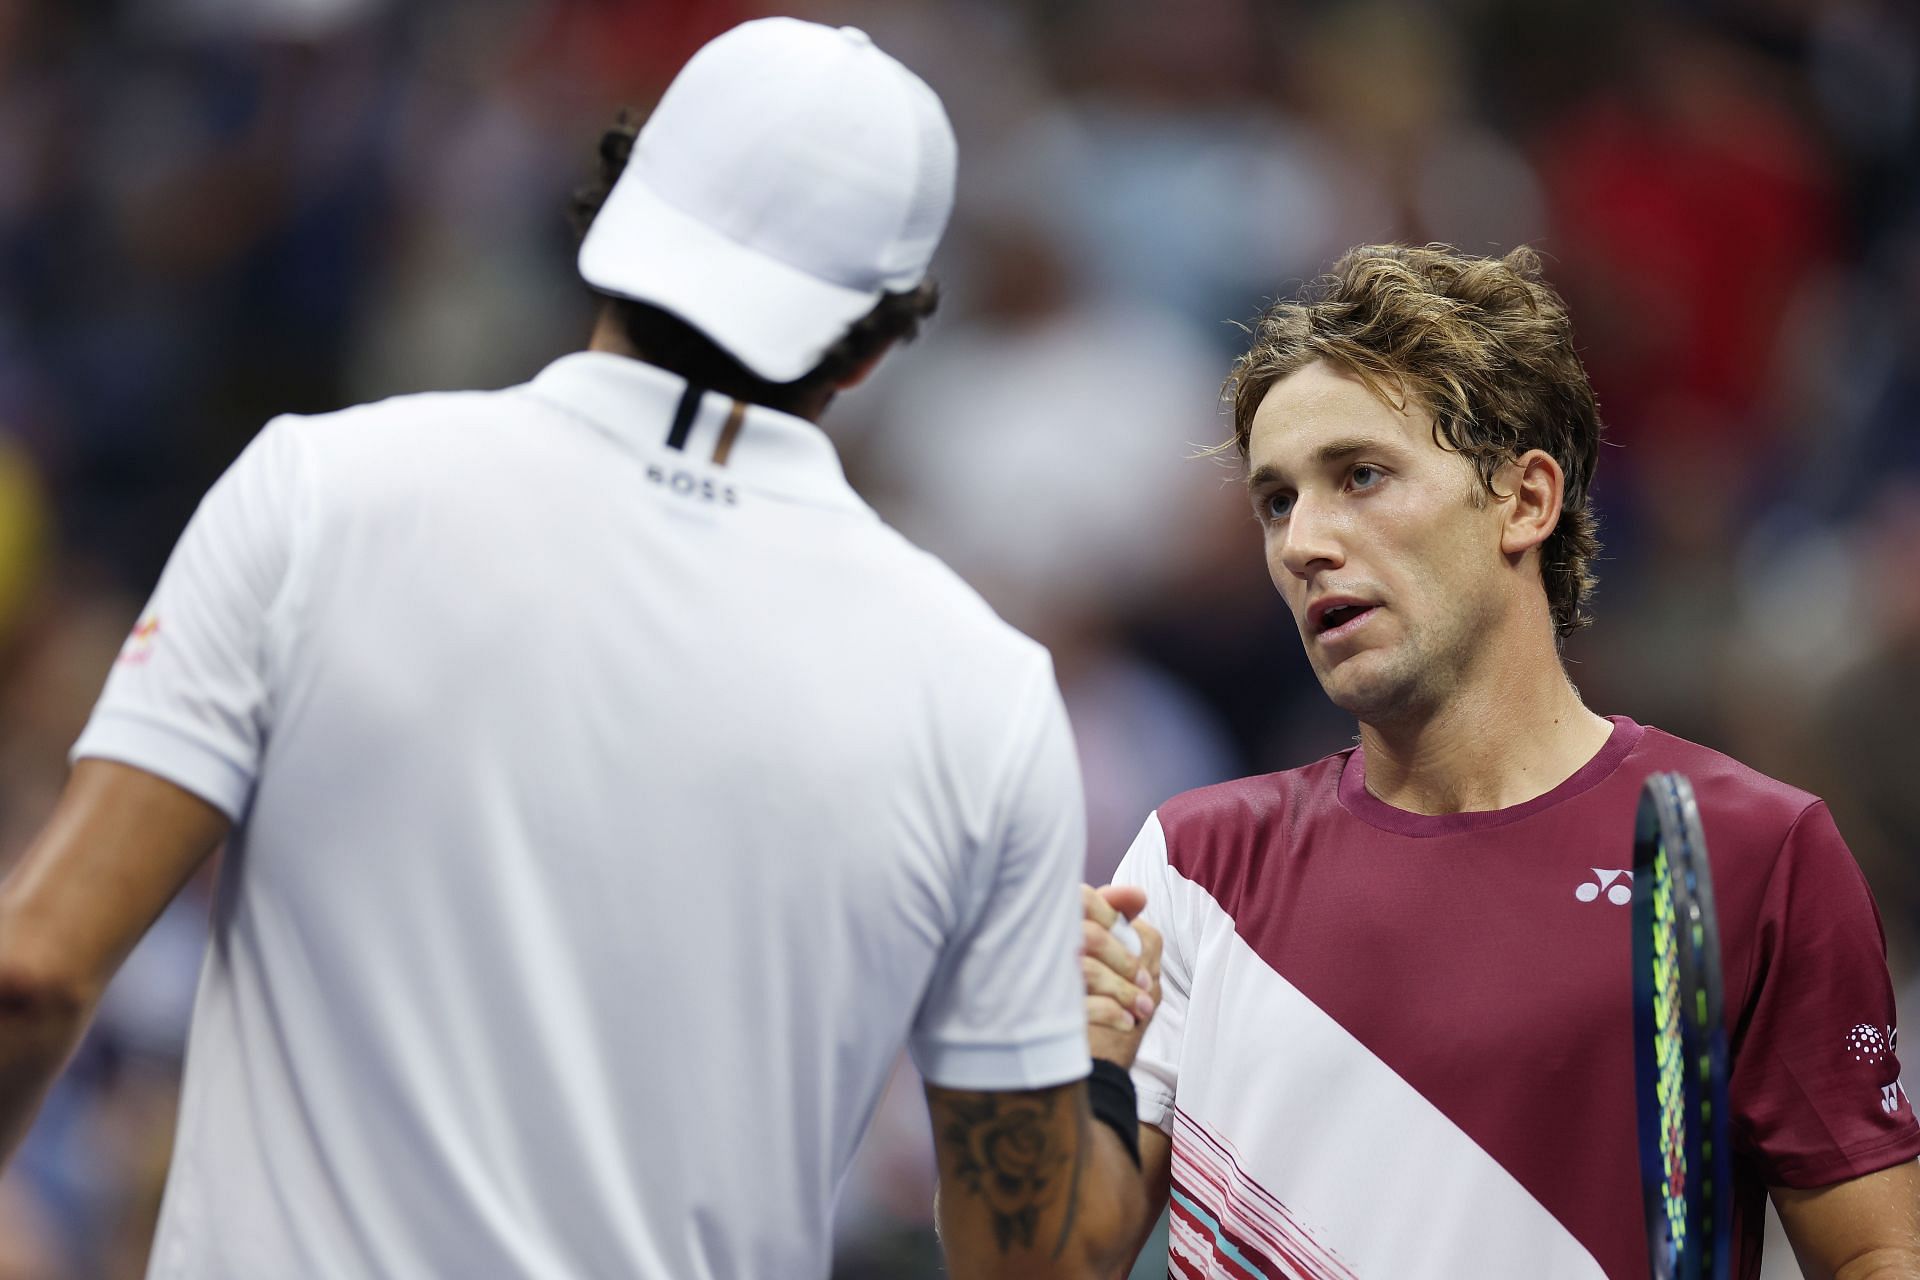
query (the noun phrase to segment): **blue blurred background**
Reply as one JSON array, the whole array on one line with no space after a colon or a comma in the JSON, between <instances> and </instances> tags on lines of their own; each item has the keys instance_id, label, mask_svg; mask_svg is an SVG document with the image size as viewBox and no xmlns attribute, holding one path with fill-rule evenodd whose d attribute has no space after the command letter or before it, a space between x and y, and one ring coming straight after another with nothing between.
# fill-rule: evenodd
<instances>
[{"instance_id":1,"label":"blue blurred background","mask_svg":"<svg viewBox=\"0 0 1920 1280\"><path fill-rule=\"evenodd\" d=\"M1588 703L1698 739L1827 796L1879 895L1897 980L1915 997L1920 835L1920 429L1920 18L1904 0L1458 0L1421 4L1205 0L876 0L788 4L777 11L863 26L942 92L962 143L961 201L938 269L948 300L926 336L831 412L851 473L887 518L955 565L1010 619L1052 645L1082 747L1092 831L1088 878L1103 880L1152 805L1183 788L1311 760L1353 733L1320 695L1260 562L1258 537L1229 467L1194 455L1225 435L1218 385L1252 315L1357 242L1442 240L1482 253L1533 243L1568 298L1611 433L1596 485L1607 549L1595 625L1567 650ZM514 384L585 340L592 305L574 276L563 206L617 105L645 108L699 42L766 7L743 0L0 0L0 866L15 857L47 811L111 658L198 496L268 417L420 389ZM0 1280L138 1277L157 1205L206 909L201 882L138 949L0 1191ZM900 1075L842 1199L842 1278L932 1275L931 1160L917 1084Z\"/></svg>"}]
</instances>

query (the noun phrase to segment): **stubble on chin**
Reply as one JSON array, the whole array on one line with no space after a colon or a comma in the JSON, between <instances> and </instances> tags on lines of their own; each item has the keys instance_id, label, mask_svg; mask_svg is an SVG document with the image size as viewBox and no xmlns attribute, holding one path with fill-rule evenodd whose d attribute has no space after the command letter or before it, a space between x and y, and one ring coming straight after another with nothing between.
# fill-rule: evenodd
<instances>
[{"instance_id":1,"label":"stubble on chin","mask_svg":"<svg viewBox=\"0 0 1920 1280\"><path fill-rule=\"evenodd\" d=\"M1464 609L1441 627L1412 629L1402 634L1390 648L1368 650L1354 655L1332 671L1315 670L1334 705L1367 725L1383 728L1424 721L1437 713L1468 680L1482 615Z\"/></svg>"},{"instance_id":2,"label":"stubble on chin","mask_svg":"<svg viewBox=\"0 0 1920 1280\"><path fill-rule=\"evenodd\" d=\"M1419 719L1429 713L1437 700L1418 663L1407 660L1407 655L1395 655L1399 660L1373 661L1364 669L1355 669L1366 655L1356 655L1331 672L1319 672L1323 689L1336 707L1364 724L1383 727ZM1385 655L1373 655L1377 660Z\"/></svg>"}]
</instances>

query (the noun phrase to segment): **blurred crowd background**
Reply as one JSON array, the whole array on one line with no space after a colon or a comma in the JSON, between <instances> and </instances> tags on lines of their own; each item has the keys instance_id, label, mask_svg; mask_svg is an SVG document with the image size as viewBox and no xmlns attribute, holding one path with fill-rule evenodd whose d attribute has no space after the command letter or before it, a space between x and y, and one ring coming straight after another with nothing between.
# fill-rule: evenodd
<instances>
[{"instance_id":1,"label":"blurred crowd background","mask_svg":"<svg viewBox=\"0 0 1920 1280\"><path fill-rule=\"evenodd\" d=\"M1229 465L1197 455L1226 434L1217 392L1246 320L1357 242L1439 240L1484 253L1532 243L1569 299L1610 433L1596 487L1606 545L1595 625L1567 648L1588 703L1703 741L1827 797L1878 894L1897 981L1919 1005L1920 851L1920 371L1920 15L1906 0L1447 0L1423 4L1286 0L796 0L778 11L863 26L941 91L962 144L960 207L939 267L947 302L926 335L829 415L851 473L886 518L955 565L1009 618L1052 646L1083 750L1092 836L1088 878L1104 880L1150 808L1174 791L1338 750L1354 731L1321 697L1262 567L1257 533ZM592 308L574 273L564 206L619 104L645 111L683 58L713 33L771 9L747 0L0 0L0 867L44 818L109 662L199 495L268 418L420 389L514 384L584 341ZM140 1276L159 1194L205 915L205 882L178 902L134 956L0 1191L0 1280ZM931 1164L917 1084L901 1073L842 1199L843 1278L932 1275Z\"/></svg>"}]
</instances>

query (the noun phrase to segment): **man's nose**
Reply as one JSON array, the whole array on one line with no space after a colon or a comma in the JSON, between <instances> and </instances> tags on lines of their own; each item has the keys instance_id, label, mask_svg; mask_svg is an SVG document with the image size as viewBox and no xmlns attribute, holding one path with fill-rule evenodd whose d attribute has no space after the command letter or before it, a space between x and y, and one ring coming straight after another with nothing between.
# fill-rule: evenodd
<instances>
[{"instance_id":1,"label":"man's nose","mask_svg":"<svg viewBox=\"0 0 1920 1280\"><path fill-rule=\"evenodd\" d=\"M1313 503L1303 497L1297 499L1288 519L1280 552L1281 565L1291 574L1304 580L1317 570L1339 568L1344 562L1344 555L1334 520L1323 504Z\"/></svg>"}]
</instances>

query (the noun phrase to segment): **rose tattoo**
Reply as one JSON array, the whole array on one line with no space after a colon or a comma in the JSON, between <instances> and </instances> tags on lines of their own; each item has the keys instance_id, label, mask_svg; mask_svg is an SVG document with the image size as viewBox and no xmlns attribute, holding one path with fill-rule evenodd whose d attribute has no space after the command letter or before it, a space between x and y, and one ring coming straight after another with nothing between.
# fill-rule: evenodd
<instances>
[{"instance_id":1,"label":"rose tattoo","mask_svg":"<svg viewBox=\"0 0 1920 1280\"><path fill-rule=\"evenodd\" d=\"M1031 1249L1038 1220L1066 1183L1072 1161L1070 1154L1049 1142L1048 1124L1056 1101L1054 1097L1001 1099L991 1095L976 1095L949 1106L944 1137L962 1153L952 1173L957 1182L984 1200L992 1212L996 1239L1003 1253L1014 1243Z\"/></svg>"}]
</instances>

